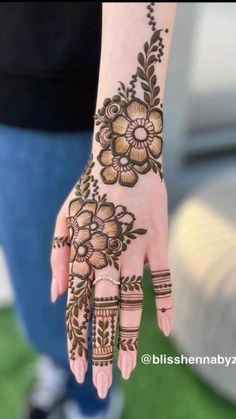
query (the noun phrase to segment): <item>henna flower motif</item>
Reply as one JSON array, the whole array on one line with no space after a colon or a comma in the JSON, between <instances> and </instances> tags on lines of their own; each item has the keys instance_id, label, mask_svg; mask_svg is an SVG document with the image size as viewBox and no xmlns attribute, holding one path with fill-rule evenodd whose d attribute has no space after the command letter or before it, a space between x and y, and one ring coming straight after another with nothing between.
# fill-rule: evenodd
<instances>
[{"instance_id":1,"label":"henna flower motif","mask_svg":"<svg viewBox=\"0 0 236 419\"><path fill-rule=\"evenodd\" d=\"M68 218L69 227L72 229L72 233L73 239L79 242L89 238L92 233L96 231L101 232L112 238L121 235L121 227L119 222L116 217L115 212L115 206L111 203L102 201L98 203L96 200L92 199L85 200L80 197L80 198L73 200L70 204L69 211L70 215Z\"/></svg>"},{"instance_id":2,"label":"henna flower motif","mask_svg":"<svg viewBox=\"0 0 236 419\"><path fill-rule=\"evenodd\" d=\"M137 99L135 99L129 103L125 111L122 115L118 115L111 123L113 132L116 136L113 142L113 152L117 155L127 155L128 161L136 164L141 165L148 161L149 158L157 158L161 155L162 147L162 138L157 134L160 134L162 130L162 113L159 109L155 108L150 111L145 103Z\"/></svg>"},{"instance_id":3,"label":"henna flower motif","mask_svg":"<svg viewBox=\"0 0 236 419\"><path fill-rule=\"evenodd\" d=\"M135 185L138 179L137 173L147 173L150 169L150 162L145 162L141 165L134 164L130 162L127 156L114 156L111 150L110 149L106 150L102 150L98 156L98 160L103 167L104 167L101 171L101 176L105 184L114 184L118 180L121 185L131 187Z\"/></svg>"},{"instance_id":4,"label":"henna flower motif","mask_svg":"<svg viewBox=\"0 0 236 419\"><path fill-rule=\"evenodd\" d=\"M108 243L108 253L112 253L118 256L122 253L123 247L123 243L121 239L117 238L109 238Z\"/></svg>"},{"instance_id":5,"label":"henna flower motif","mask_svg":"<svg viewBox=\"0 0 236 419\"><path fill-rule=\"evenodd\" d=\"M96 232L90 236L88 240L83 241L79 242L73 241L72 246L71 253L70 262L72 262L72 273L77 275L81 277L87 277L91 272L92 268L100 269L106 266L107 264L106 256L104 252L107 246L107 236L102 233Z\"/></svg>"},{"instance_id":6,"label":"henna flower motif","mask_svg":"<svg viewBox=\"0 0 236 419\"><path fill-rule=\"evenodd\" d=\"M121 112L122 110L121 104L119 103L120 99L120 97L119 96L115 96L114 95L113 100L107 99L104 101L105 107L105 116L109 119L113 118L115 116Z\"/></svg>"},{"instance_id":7,"label":"henna flower motif","mask_svg":"<svg viewBox=\"0 0 236 419\"><path fill-rule=\"evenodd\" d=\"M71 234L72 240L71 251L72 273L79 275L81 277L87 277L91 272L92 267L96 269L100 269L107 266L107 259L106 255L108 246L108 241L118 241L117 237L122 237L122 230L120 224L115 215L115 208L113 204L102 201L98 202L92 199L84 201L81 197L72 201L69 209L70 215L67 219L69 227L72 231Z\"/></svg>"},{"instance_id":8,"label":"henna flower motif","mask_svg":"<svg viewBox=\"0 0 236 419\"><path fill-rule=\"evenodd\" d=\"M97 132L95 137L97 141L101 144L102 148L108 148L109 144L110 145L112 138L112 134L109 128L107 127L101 127L99 131Z\"/></svg>"}]
</instances>

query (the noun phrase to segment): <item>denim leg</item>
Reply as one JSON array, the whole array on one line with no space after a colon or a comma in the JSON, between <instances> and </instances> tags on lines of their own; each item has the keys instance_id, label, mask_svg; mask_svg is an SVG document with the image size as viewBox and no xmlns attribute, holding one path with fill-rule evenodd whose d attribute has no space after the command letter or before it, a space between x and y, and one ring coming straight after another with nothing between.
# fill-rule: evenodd
<instances>
[{"instance_id":1,"label":"denim leg","mask_svg":"<svg viewBox=\"0 0 236 419\"><path fill-rule=\"evenodd\" d=\"M92 135L91 131L63 133L32 130L4 125L0 125L0 232L1 242L7 259L16 301L16 309L28 339L37 351L48 355L56 362L68 370L69 378L69 384L68 391L79 403L85 412L95 412L105 407L108 402L109 396L104 400L99 399L91 380L91 362L84 385L80 385L76 383L69 369L67 357L65 325L65 318L66 296L61 297L56 304L50 304L50 284L51 278L50 259L50 245L53 233L56 215L62 203L81 174L87 161L90 152Z\"/></svg>"}]
</instances>

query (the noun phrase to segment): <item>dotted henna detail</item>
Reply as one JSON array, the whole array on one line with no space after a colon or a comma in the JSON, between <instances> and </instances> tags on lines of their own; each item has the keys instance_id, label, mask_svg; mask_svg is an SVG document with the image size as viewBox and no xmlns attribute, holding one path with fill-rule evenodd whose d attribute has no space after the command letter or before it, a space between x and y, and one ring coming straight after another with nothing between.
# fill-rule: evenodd
<instances>
[{"instance_id":1,"label":"dotted henna detail","mask_svg":"<svg viewBox=\"0 0 236 419\"><path fill-rule=\"evenodd\" d=\"M153 285L154 287L155 298L160 299L165 298L171 295L172 291L172 287L171 274L169 269L165 270L163 270L151 271ZM161 310L163 312L164 312L162 308Z\"/></svg>"}]
</instances>

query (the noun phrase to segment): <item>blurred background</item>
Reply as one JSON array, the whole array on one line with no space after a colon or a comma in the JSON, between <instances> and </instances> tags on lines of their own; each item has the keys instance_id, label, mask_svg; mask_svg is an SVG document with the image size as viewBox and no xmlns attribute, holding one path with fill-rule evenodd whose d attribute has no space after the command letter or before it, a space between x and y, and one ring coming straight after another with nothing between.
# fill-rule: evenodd
<instances>
[{"instance_id":1,"label":"blurred background","mask_svg":"<svg viewBox=\"0 0 236 419\"><path fill-rule=\"evenodd\" d=\"M177 14L167 80L165 104L165 174L169 197L170 223L170 260L174 284L175 327L170 339L166 338L156 329L153 293L149 280L145 281L145 301L139 350L139 363L130 380L122 383L126 397L124 419L141 419L148 414L155 415L161 419L205 419L234 418L236 414L236 366L214 365L197 366L141 365L140 358L143 353L172 355L179 354L236 356L236 280L236 114L236 57L235 50L236 28L236 3L178 3ZM0 419L16 419L33 377L36 356L24 340L12 308L13 300L6 263L2 251L0 255L1 279L0 308Z\"/></svg>"}]
</instances>

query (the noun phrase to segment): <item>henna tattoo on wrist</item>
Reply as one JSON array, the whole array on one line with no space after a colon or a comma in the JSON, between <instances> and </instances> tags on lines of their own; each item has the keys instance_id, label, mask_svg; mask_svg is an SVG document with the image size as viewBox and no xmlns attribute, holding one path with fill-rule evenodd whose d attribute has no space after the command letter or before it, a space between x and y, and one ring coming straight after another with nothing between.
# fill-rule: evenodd
<instances>
[{"instance_id":1,"label":"henna tattoo on wrist","mask_svg":"<svg viewBox=\"0 0 236 419\"><path fill-rule=\"evenodd\" d=\"M123 186L132 187L137 183L139 175L146 174L152 170L160 175L161 181L163 178L162 165L158 160L162 153L162 143L163 117L162 106L160 103L160 89L155 72L156 65L161 63L163 54L164 45L162 36L163 32L168 33L167 29L162 29L156 30L156 22L153 14L155 3L151 3L147 6L148 12L147 16L153 33L149 41L145 42L142 52L139 53L137 58L138 62L137 70L132 76L129 87L120 81L118 91L112 98L107 98L103 101L103 105L94 116L95 122L99 129L95 136L96 140L100 143L101 150L96 158L102 167L100 174L102 179L105 184L113 184L118 183ZM143 99L136 97L136 86L138 82L143 92Z\"/></svg>"},{"instance_id":2,"label":"henna tattoo on wrist","mask_svg":"<svg viewBox=\"0 0 236 419\"><path fill-rule=\"evenodd\" d=\"M172 291L172 287L171 274L169 269L166 270L159 270L153 271L151 272L154 289L155 296L158 300L159 299L165 298L171 295ZM163 312L164 312L162 308L161 310Z\"/></svg>"},{"instance_id":3,"label":"henna tattoo on wrist","mask_svg":"<svg viewBox=\"0 0 236 419\"><path fill-rule=\"evenodd\" d=\"M60 237L54 237L52 241L52 247L55 248L60 248L66 246L70 247L71 245L70 241L68 236L62 236Z\"/></svg>"},{"instance_id":4,"label":"henna tattoo on wrist","mask_svg":"<svg viewBox=\"0 0 236 419\"><path fill-rule=\"evenodd\" d=\"M142 281L142 277L133 275L132 277L127 276L121 278L120 292L120 309L126 311L133 311L142 309L143 298ZM132 351L137 350L138 340L138 334L139 330L138 327L124 327L119 324L118 349L126 350L130 350Z\"/></svg>"},{"instance_id":5,"label":"henna tattoo on wrist","mask_svg":"<svg viewBox=\"0 0 236 419\"><path fill-rule=\"evenodd\" d=\"M106 297L94 298L94 309L92 331L92 361L93 365L98 366L105 366L113 363L113 352L117 319L119 303L119 299L116 295L112 297Z\"/></svg>"},{"instance_id":6,"label":"henna tattoo on wrist","mask_svg":"<svg viewBox=\"0 0 236 419\"><path fill-rule=\"evenodd\" d=\"M106 194L100 195L97 181L92 174L92 170L94 166L92 153L82 176L79 181L74 187L75 197L69 204L69 213L67 219L68 226L70 234L71 250L70 257L70 277L69 284L70 292L67 307L67 331L70 344L70 358L74 360L76 352L80 357L84 354L87 359L87 351L84 337L88 326L89 312L89 308L91 300L92 274L93 269L101 269L107 266L112 266L118 270L119 268L119 259L122 253L127 250L130 243L139 236L145 234L147 230L134 227L136 219L133 213L129 211L124 205L116 205L108 201ZM81 316L77 317L80 311Z\"/></svg>"}]
</instances>

